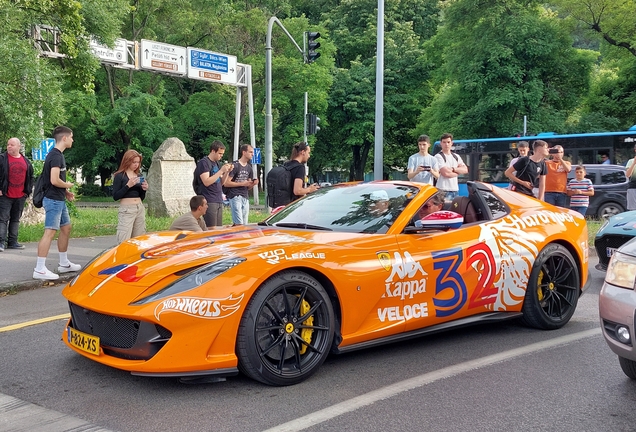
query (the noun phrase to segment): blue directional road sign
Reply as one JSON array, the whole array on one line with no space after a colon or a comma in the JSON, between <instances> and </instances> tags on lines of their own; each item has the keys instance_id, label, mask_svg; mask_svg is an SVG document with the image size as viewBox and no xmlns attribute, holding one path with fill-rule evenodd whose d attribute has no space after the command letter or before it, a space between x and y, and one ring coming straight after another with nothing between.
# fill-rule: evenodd
<instances>
[{"instance_id":1,"label":"blue directional road sign","mask_svg":"<svg viewBox=\"0 0 636 432\"><path fill-rule=\"evenodd\" d=\"M261 149L259 148L254 148L254 153L252 158L251 161L252 164L261 164Z\"/></svg>"},{"instance_id":2,"label":"blue directional road sign","mask_svg":"<svg viewBox=\"0 0 636 432\"><path fill-rule=\"evenodd\" d=\"M237 60L235 56L206 51L188 47L188 78L218 82L232 85L236 85L237 81Z\"/></svg>"},{"instance_id":3,"label":"blue directional road sign","mask_svg":"<svg viewBox=\"0 0 636 432\"><path fill-rule=\"evenodd\" d=\"M35 160L45 160L45 159L49 152L55 145L55 140L52 138L47 138L41 141L40 148L32 148L32 159Z\"/></svg>"}]
</instances>

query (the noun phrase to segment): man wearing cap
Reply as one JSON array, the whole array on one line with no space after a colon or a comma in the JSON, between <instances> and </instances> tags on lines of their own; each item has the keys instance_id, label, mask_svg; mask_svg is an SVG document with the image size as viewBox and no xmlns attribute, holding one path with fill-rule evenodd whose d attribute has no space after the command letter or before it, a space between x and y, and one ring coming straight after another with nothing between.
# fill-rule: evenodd
<instances>
[{"instance_id":1,"label":"man wearing cap","mask_svg":"<svg viewBox=\"0 0 636 432\"><path fill-rule=\"evenodd\" d=\"M437 159L433 156L429 154L430 140L429 136L425 135L420 135L418 139L418 144L419 152L409 157L407 165L408 173L408 179L414 182L418 182L433 185L433 180L439 178L439 165Z\"/></svg>"},{"instance_id":2,"label":"man wearing cap","mask_svg":"<svg viewBox=\"0 0 636 432\"><path fill-rule=\"evenodd\" d=\"M389 209L389 198L387 192L384 190L376 190L371 193L370 196L371 203L369 205L369 213L375 216L381 216L385 214Z\"/></svg>"}]
</instances>

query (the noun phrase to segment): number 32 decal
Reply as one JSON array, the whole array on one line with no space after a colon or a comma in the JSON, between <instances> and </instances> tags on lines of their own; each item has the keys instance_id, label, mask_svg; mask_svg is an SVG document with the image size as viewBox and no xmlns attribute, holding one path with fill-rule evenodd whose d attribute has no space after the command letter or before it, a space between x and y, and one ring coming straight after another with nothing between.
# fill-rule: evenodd
<instances>
[{"instance_id":1,"label":"number 32 decal","mask_svg":"<svg viewBox=\"0 0 636 432\"><path fill-rule=\"evenodd\" d=\"M459 271L462 265L467 269L473 266L479 273L479 278L468 305L469 309L486 306L495 302L498 289L493 285L496 268L494 258L490 249L483 242L469 247L466 251L467 258L465 262L462 248L454 249L433 253L434 269L439 271L436 280L436 297L432 299L437 317L446 317L458 312L465 305L468 296L466 285ZM450 289L450 298L447 292L443 298L436 298L439 294Z\"/></svg>"}]
</instances>

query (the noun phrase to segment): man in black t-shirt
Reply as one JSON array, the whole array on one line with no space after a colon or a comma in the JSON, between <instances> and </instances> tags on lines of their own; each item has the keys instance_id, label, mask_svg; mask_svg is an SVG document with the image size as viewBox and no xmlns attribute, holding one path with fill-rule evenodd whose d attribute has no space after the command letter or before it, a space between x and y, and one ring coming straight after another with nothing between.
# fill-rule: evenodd
<instances>
[{"instance_id":1,"label":"man in black t-shirt","mask_svg":"<svg viewBox=\"0 0 636 432\"><path fill-rule=\"evenodd\" d=\"M305 183L306 174L305 165L310 157L310 146L304 142L297 142L293 147L290 161L286 163L286 166L291 167L290 170L293 181L292 194L292 201L304 196L309 193L316 191L319 187L316 183L309 186L305 186L306 182Z\"/></svg>"},{"instance_id":2,"label":"man in black t-shirt","mask_svg":"<svg viewBox=\"0 0 636 432\"><path fill-rule=\"evenodd\" d=\"M545 186L545 177L547 174L547 169L545 164L545 160L548 155L548 144L542 140L536 140L533 144L533 155L528 157L519 158L515 163L506 170L505 174L512 182L512 189L523 194L535 197L540 200L544 200ZM534 188L538 189L537 194L533 193Z\"/></svg>"},{"instance_id":3,"label":"man in black t-shirt","mask_svg":"<svg viewBox=\"0 0 636 432\"><path fill-rule=\"evenodd\" d=\"M221 142L216 140L211 143L209 155L198 161L195 175L199 176L203 189L197 193L203 195L206 199L208 204L208 208L204 217L208 231L218 226L222 226L223 203L222 188L223 183L226 179L229 172L232 168L232 164L227 163L220 165L221 160L225 152L225 145Z\"/></svg>"},{"instance_id":4,"label":"man in black t-shirt","mask_svg":"<svg viewBox=\"0 0 636 432\"><path fill-rule=\"evenodd\" d=\"M258 179L254 178L251 162L254 152L252 145L245 144L240 147L241 157L234 164L223 186L227 187L227 199L229 200L232 217L234 225L243 225L248 223L249 205L248 192L258 183Z\"/></svg>"},{"instance_id":5,"label":"man in black t-shirt","mask_svg":"<svg viewBox=\"0 0 636 432\"><path fill-rule=\"evenodd\" d=\"M49 271L45 264L51 244L57 231L60 231L57 242L59 255L58 273L74 272L80 270L81 266L68 261L67 251L71 229L71 221L65 200L73 201L75 197L68 189L74 184L66 181L66 162L63 154L64 150L72 147L73 141L73 131L65 126L58 126L54 131L55 146L46 157L42 174L49 182L43 200L43 206L45 213L44 235L38 244L38 252L37 263L33 273L33 279L50 280L58 279L59 275Z\"/></svg>"}]
</instances>

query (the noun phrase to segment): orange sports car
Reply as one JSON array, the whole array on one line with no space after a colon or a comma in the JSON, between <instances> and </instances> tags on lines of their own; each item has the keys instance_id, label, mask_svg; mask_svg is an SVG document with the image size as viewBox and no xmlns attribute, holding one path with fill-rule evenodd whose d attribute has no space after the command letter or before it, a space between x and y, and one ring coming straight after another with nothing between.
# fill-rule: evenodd
<instances>
[{"instance_id":1,"label":"orange sports car","mask_svg":"<svg viewBox=\"0 0 636 432\"><path fill-rule=\"evenodd\" d=\"M436 188L423 184L397 181L345 184L321 189L291 204L260 223L199 233L164 231L133 238L95 258L62 292L70 304L71 317L63 332L63 342L89 359L142 376L195 377L209 375L215 380L241 372L268 385L292 385L314 374L330 352L342 353L379 344L389 343L463 325L518 318L534 328L557 329L569 322L588 279L588 237L585 219L576 212L554 207L514 192L479 183L468 183L469 197L457 197L438 212L428 213Z\"/></svg>"}]
</instances>

